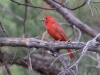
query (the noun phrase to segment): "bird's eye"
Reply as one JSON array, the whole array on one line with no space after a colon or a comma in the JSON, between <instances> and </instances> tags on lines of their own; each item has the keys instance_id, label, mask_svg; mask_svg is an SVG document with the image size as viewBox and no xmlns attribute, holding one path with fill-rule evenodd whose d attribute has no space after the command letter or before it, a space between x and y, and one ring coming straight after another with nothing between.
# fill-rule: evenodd
<instances>
[{"instance_id":1,"label":"bird's eye","mask_svg":"<svg viewBox=\"0 0 100 75\"><path fill-rule=\"evenodd\" d=\"M46 18L45 18L46 20L48 19Z\"/></svg>"}]
</instances>

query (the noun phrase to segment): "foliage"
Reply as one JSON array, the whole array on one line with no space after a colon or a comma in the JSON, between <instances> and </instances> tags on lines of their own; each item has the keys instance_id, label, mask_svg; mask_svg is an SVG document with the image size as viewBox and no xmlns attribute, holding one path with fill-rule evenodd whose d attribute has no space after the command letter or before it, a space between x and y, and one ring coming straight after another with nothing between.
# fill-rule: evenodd
<instances>
[{"instance_id":1,"label":"foliage","mask_svg":"<svg viewBox=\"0 0 100 75\"><path fill-rule=\"evenodd\" d=\"M0 0L0 21L1 21L4 28L10 37L22 37L23 33L23 27L25 15L25 7L20 5L16 4L9 0ZM55 11L45 10L32 8L28 7L27 12L27 18L25 23L26 29L26 30L28 37L37 37L37 35L40 39L42 35L45 30L45 27L42 25L44 25L42 21L39 20L41 19L46 15L50 15L54 16L59 23L65 23L64 25L62 24L63 27L66 32L69 36L73 33L72 29L69 25L68 27L68 22L58 13ZM91 13L89 8L88 5L85 5L85 6L79 9L75 10L73 14L77 17L83 22L87 24L92 27L94 27L94 24L98 22L99 22L100 18L100 16L98 16L97 10L93 8L92 7L94 15L93 17L91 14L89 13ZM26 75L29 73L26 70L21 67L14 65L10 68L15 69L10 71L14 72L13 73L13 75L19 75L19 71L22 70L24 70L20 72L20 75ZM22 48L18 48L16 56L16 59L21 57L22 56L26 55L27 51L26 49ZM72 8L77 6L84 2L84 0L73 0L72 2L67 5L67 6ZM38 6L43 6L43 4L46 4L41 0L30 0L33 5ZM87 41L92 38L86 34L83 33L81 40L82 41ZM80 65L85 66L82 63L87 60L89 60L85 63L95 64L95 62L93 62L93 60L85 58L81 61ZM15 49L14 47L14 49L12 48L4 47L5 51L11 51L11 53L14 53ZM1 29L0 32L0 37L5 37L5 36ZM81 75L82 71L81 67L79 68L80 70L80 75ZM16 1L23 2L24 2L24 0L18 0ZM91 70L91 71L94 75L95 70ZM98 7L100 7L100 5L98 4L93 4L96 5ZM73 37L74 36L69 37L72 39ZM49 6L47 5L46 5L47 7ZM16 71L13 71L15 70L16 68Z\"/></svg>"}]
</instances>

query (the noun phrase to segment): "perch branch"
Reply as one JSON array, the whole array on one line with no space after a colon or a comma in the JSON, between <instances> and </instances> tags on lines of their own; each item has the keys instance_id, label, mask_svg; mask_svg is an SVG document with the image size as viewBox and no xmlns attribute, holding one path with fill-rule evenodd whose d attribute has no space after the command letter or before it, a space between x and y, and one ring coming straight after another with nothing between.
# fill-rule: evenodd
<instances>
[{"instance_id":1,"label":"perch branch","mask_svg":"<svg viewBox=\"0 0 100 75\"><path fill-rule=\"evenodd\" d=\"M42 48L51 50L64 49L68 48L73 49L80 49L80 50L84 48L85 47L87 42L69 42L65 41L67 42L53 41L46 41L33 38L0 38L0 47L5 46L20 47L25 47L30 48L28 47L32 48L33 47L38 48ZM99 47L100 43L98 42L96 42L94 46L92 45L91 47L90 45L88 49L89 51L100 52L100 45Z\"/></svg>"}]
</instances>

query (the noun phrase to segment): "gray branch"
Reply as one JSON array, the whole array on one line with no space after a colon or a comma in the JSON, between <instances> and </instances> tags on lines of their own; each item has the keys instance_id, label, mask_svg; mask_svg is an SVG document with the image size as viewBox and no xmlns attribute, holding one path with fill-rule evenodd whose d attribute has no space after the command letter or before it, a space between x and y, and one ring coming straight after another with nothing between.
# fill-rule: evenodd
<instances>
[{"instance_id":1,"label":"gray branch","mask_svg":"<svg viewBox=\"0 0 100 75\"><path fill-rule=\"evenodd\" d=\"M49 56L50 57L46 56L43 58L43 56L39 54L31 54L31 56L32 62L31 60L32 64L32 68L42 74L49 75L53 74L51 75L57 75L61 70L61 68L55 65L52 65L49 69L49 67L51 63L54 59L55 58L53 58ZM29 61L28 56L25 57L21 59L17 59L19 60L14 59L12 63L12 59L8 59L7 62L8 64L12 64L10 63L22 66L28 68L29 65L28 62ZM10 57L12 55L7 53L1 52L1 49L0 52L0 63L5 63L4 59L3 59L5 54L6 55L8 56L6 57Z\"/></svg>"},{"instance_id":2,"label":"gray branch","mask_svg":"<svg viewBox=\"0 0 100 75\"><path fill-rule=\"evenodd\" d=\"M0 47L5 46L20 47L26 47L30 48L28 47L32 48L33 47L38 48L42 48L54 51L60 49L69 49L67 48L74 49L78 49L82 50L86 44L86 42L71 42L65 41L67 42L55 41L46 41L33 38L0 38ZM100 52L100 46L99 45L100 43L98 42L97 41L95 45L90 45L88 49L89 51Z\"/></svg>"}]
</instances>

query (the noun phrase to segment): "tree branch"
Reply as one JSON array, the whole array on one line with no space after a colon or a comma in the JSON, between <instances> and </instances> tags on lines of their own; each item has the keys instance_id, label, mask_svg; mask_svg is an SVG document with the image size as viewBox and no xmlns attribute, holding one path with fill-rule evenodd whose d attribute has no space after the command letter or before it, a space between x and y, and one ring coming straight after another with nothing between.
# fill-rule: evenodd
<instances>
[{"instance_id":1,"label":"tree branch","mask_svg":"<svg viewBox=\"0 0 100 75\"><path fill-rule=\"evenodd\" d=\"M51 62L55 59L51 57L47 57L47 56L43 58L43 56L39 54L31 54L31 56L32 62L31 60L32 64L32 68L42 74L49 75L53 74L51 75L57 75L61 70L61 68L55 65L54 65L49 68L49 67L51 63ZM29 60L28 56L25 57L21 59L17 59L19 60L14 59L13 63L12 60L10 59L7 60L7 63L10 64L11 64L11 61L13 66L13 64L14 64L22 66L28 68L28 64ZM10 58L11 54L8 54L0 51L0 57L1 55L0 59L1 64L2 63L5 63L5 61L2 61L1 60L3 60L3 56L1 56L2 54L5 55L6 54L8 58L9 56ZM11 75L10 73L9 75ZM35 65L34 66L34 64L35 64Z\"/></svg>"},{"instance_id":2,"label":"tree branch","mask_svg":"<svg viewBox=\"0 0 100 75\"><path fill-rule=\"evenodd\" d=\"M55 0L52 0L55 2L61 5L61 6L66 8L70 10L74 10L78 9L82 7L86 4L86 0L85 1L84 3L74 8L70 8L63 4Z\"/></svg>"},{"instance_id":3,"label":"tree branch","mask_svg":"<svg viewBox=\"0 0 100 75\"><path fill-rule=\"evenodd\" d=\"M86 44L86 42L77 42L79 43L75 42L67 42L53 41L45 41L33 38L0 38L0 47L4 46L8 46L17 47L15 46L22 47L29 47L27 48L31 47L29 48L33 47L40 48L48 49L52 51L54 51L58 49L64 49L68 48L75 49L83 49ZM89 46L89 50L88 48L89 51L100 52L100 45L99 47L100 43L97 42L93 47L93 45Z\"/></svg>"},{"instance_id":4,"label":"tree branch","mask_svg":"<svg viewBox=\"0 0 100 75\"><path fill-rule=\"evenodd\" d=\"M13 2L19 5L21 5L31 7L40 9L49 10L55 10L55 8L48 8L36 6L31 5L18 2L14 0L10 0Z\"/></svg>"},{"instance_id":5,"label":"tree branch","mask_svg":"<svg viewBox=\"0 0 100 75\"><path fill-rule=\"evenodd\" d=\"M1 21L0 23L0 27L6 36L7 38L8 36L8 34L7 34L5 29L3 27Z\"/></svg>"}]
</instances>

